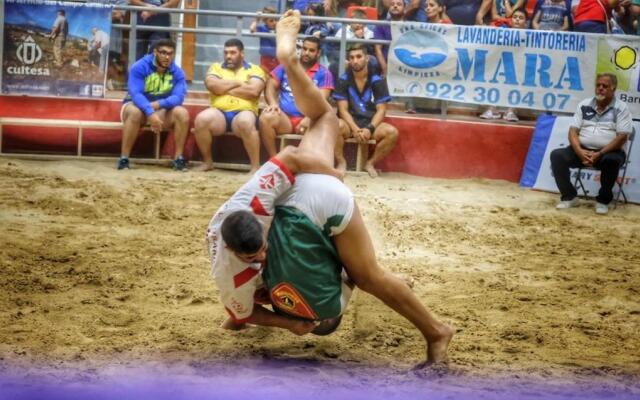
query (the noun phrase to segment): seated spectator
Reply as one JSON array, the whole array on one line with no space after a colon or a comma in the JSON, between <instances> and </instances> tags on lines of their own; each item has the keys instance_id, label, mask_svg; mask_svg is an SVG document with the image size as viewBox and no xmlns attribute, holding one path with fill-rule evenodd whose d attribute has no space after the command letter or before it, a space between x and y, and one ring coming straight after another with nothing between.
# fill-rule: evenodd
<instances>
[{"instance_id":1,"label":"seated spectator","mask_svg":"<svg viewBox=\"0 0 640 400\"><path fill-rule=\"evenodd\" d=\"M636 35L640 35L640 0L632 0L632 3L630 7L630 13L634 20L634 24L635 30Z\"/></svg>"},{"instance_id":2,"label":"seated spectator","mask_svg":"<svg viewBox=\"0 0 640 400\"><path fill-rule=\"evenodd\" d=\"M503 115L499 112L495 106L489 106L480 116L480 118L487 119L498 119L503 118L508 121L513 122L520 121L514 109L509 107ZM523 8L514 10L512 14L511 19L509 26L514 29L526 29L527 25L528 25L525 11Z\"/></svg>"},{"instance_id":3,"label":"seated spectator","mask_svg":"<svg viewBox=\"0 0 640 400\"><path fill-rule=\"evenodd\" d=\"M565 31L569 30L570 22L570 13L571 13L566 0L541 0L539 6L535 12L532 22L532 28L534 29L554 31Z\"/></svg>"},{"instance_id":4,"label":"seated spectator","mask_svg":"<svg viewBox=\"0 0 640 400\"><path fill-rule=\"evenodd\" d=\"M313 36L320 39L323 39L330 36L334 36L336 31L336 25L330 22L316 21L308 21L301 27L301 31L306 36ZM336 46L326 41L321 41L321 56L320 63L327 67L330 63L328 57L328 55ZM310 17L316 16L321 17L325 16L323 4L312 3L307 6L304 14Z\"/></svg>"},{"instance_id":5,"label":"seated spectator","mask_svg":"<svg viewBox=\"0 0 640 400\"><path fill-rule=\"evenodd\" d=\"M609 26L609 19L611 16L612 9L617 6L618 0L580 0L580 1L575 11L574 24L574 31L590 33L608 33L610 29Z\"/></svg>"},{"instance_id":6,"label":"seated spectator","mask_svg":"<svg viewBox=\"0 0 640 400\"><path fill-rule=\"evenodd\" d=\"M121 114L123 123L123 136L121 148L121 156L118 163L118 170L130 168L129 156L141 127L147 122L154 133L159 134L164 130L173 129L175 140L175 158L173 162L173 168L184 172L187 168L187 162L183 156L184 147L188 132L189 116L187 109L181 106L186 94L186 85L184 73L174 62L176 44L169 39L163 39L156 42L152 54L146 55L135 63L129 71L128 86L128 94L125 98Z\"/></svg>"},{"instance_id":7,"label":"seated spectator","mask_svg":"<svg viewBox=\"0 0 640 400\"><path fill-rule=\"evenodd\" d=\"M447 24L451 24L451 22L445 15L443 4L443 0L428 0L425 4L425 13L427 20L427 22L432 23Z\"/></svg>"},{"instance_id":8,"label":"seated spectator","mask_svg":"<svg viewBox=\"0 0 640 400\"><path fill-rule=\"evenodd\" d=\"M369 63L366 47L358 43L348 50L348 70L339 78L333 97L337 102L339 115L349 128L344 138L353 137L360 143L365 143L372 138L377 141L374 153L366 163L365 168L371 177L379 176L374 166L394 149L398 136L398 130L390 124L383 122L386 114L386 105L391 99L385 79L370 71L368 67Z\"/></svg>"},{"instance_id":9,"label":"seated spectator","mask_svg":"<svg viewBox=\"0 0 640 400\"><path fill-rule=\"evenodd\" d=\"M573 19L575 18L575 14L578 6L581 0L568 0L566 1L570 2L571 14Z\"/></svg>"},{"instance_id":10,"label":"seated spectator","mask_svg":"<svg viewBox=\"0 0 640 400\"><path fill-rule=\"evenodd\" d=\"M407 0L405 3L404 19L408 21L427 22L426 7L426 0Z\"/></svg>"},{"instance_id":11,"label":"seated spectator","mask_svg":"<svg viewBox=\"0 0 640 400\"><path fill-rule=\"evenodd\" d=\"M576 206L578 202L577 191L570 179L570 168L593 167L601 171L600 181L601 185L596 201L595 213L605 215L608 211L608 205L613 198L612 190L615 184L620 168L625 161L626 157L623 147L633 129L631 115L625 102L616 99L615 92L617 85L617 78L615 74L605 73L597 75L596 82L595 97L583 100L578 106L574 116L574 120L570 127L568 137L570 145L566 148L556 149L552 151L550 156L552 169L555 180L561 195L561 200L555 208L564 209Z\"/></svg>"},{"instance_id":12,"label":"seated spectator","mask_svg":"<svg viewBox=\"0 0 640 400\"><path fill-rule=\"evenodd\" d=\"M323 15L333 15L333 0L296 0L293 2L292 9L299 10L301 14L305 14L305 11L310 7L316 8L314 7L320 6L323 10Z\"/></svg>"},{"instance_id":13,"label":"seated spectator","mask_svg":"<svg viewBox=\"0 0 640 400\"><path fill-rule=\"evenodd\" d=\"M259 51L260 57L260 66L268 73L275 68L278 64L275 53L276 51L275 37L272 38L262 37L260 39ZM267 18L265 17L258 17L250 26L250 32L271 33L275 32L276 19L272 17ZM277 12L275 8L266 5L262 10L257 12L259 14L276 14Z\"/></svg>"},{"instance_id":14,"label":"seated spectator","mask_svg":"<svg viewBox=\"0 0 640 400\"><path fill-rule=\"evenodd\" d=\"M262 68L254 64L249 63L244 60L244 46L241 40L235 39L228 39L224 45L224 53L225 61L221 63L215 63L210 67L205 80L205 85L210 93L210 108L202 111L197 116L194 123L194 131L197 144L203 158L203 163L197 170L204 171L213 169L212 150L213 137L222 135L228 131L241 138L250 160L251 167L250 174L254 173L260 166L260 140L256 126L258 111L258 100L265 86L266 76Z\"/></svg>"},{"instance_id":15,"label":"seated spectator","mask_svg":"<svg viewBox=\"0 0 640 400\"><path fill-rule=\"evenodd\" d=\"M389 45L376 44L374 45L376 58L380 69L380 74L385 77L387 73L387 64ZM388 11L391 21L404 21L404 14L405 6L403 0L390 0ZM379 40L392 40L391 31L391 25L376 25L374 29L374 39Z\"/></svg>"},{"instance_id":16,"label":"seated spectator","mask_svg":"<svg viewBox=\"0 0 640 400\"><path fill-rule=\"evenodd\" d=\"M361 6L365 5L365 1L361 0L327 0L330 4L331 7L334 7L334 3L338 3L335 5L336 15L343 18L347 17L347 12L349 7L356 6Z\"/></svg>"},{"instance_id":17,"label":"seated spectator","mask_svg":"<svg viewBox=\"0 0 640 400\"><path fill-rule=\"evenodd\" d=\"M346 28L346 39L373 39L375 33L365 25L359 22L353 22L353 23L346 25L342 27L336 32L335 37L340 38L342 35L342 30ZM367 20L367 14L360 10L357 10L352 13L352 19L356 19Z\"/></svg>"},{"instance_id":18,"label":"seated spectator","mask_svg":"<svg viewBox=\"0 0 640 400\"><path fill-rule=\"evenodd\" d=\"M611 20L610 33L615 34L635 34L636 30L634 25L635 19L631 12L632 0L619 0L617 6L612 12L612 16Z\"/></svg>"},{"instance_id":19,"label":"seated spectator","mask_svg":"<svg viewBox=\"0 0 640 400\"><path fill-rule=\"evenodd\" d=\"M335 37L340 38L342 35L342 30L346 28L346 39L374 39L374 32L365 25L358 22L354 22L343 26L336 32ZM376 58L372 56L369 60L369 67L372 72L379 74L380 72L380 67ZM352 14L352 19L366 20L368 19L366 13L361 10L355 10ZM373 46L364 44L367 48L367 52L373 54ZM335 72L337 76L337 66L332 67L332 73Z\"/></svg>"},{"instance_id":20,"label":"seated spectator","mask_svg":"<svg viewBox=\"0 0 640 400\"><path fill-rule=\"evenodd\" d=\"M523 7L525 0L493 0L491 10L491 17L492 21L491 25L496 26L504 26L511 27L511 17L514 10L518 9Z\"/></svg>"},{"instance_id":21,"label":"seated spectator","mask_svg":"<svg viewBox=\"0 0 640 400\"><path fill-rule=\"evenodd\" d=\"M156 41L170 38L170 33L165 31L145 30L137 30L136 35L137 40L136 47L136 60L138 60L150 51ZM170 13L156 13L148 11L137 12L137 25L169 27L171 24L171 17ZM129 4L133 6L148 7L171 8L175 8L179 5L181 0L129 0Z\"/></svg>"},{"instance_id":22,"label":"seated spectator","mask_svg":"<svg viewBox=\"0 0 640 400\"><path fill-rule=\"evenodd\" d=\"M382 77L386 77L387 71L387 64L389 45L374 44L376 58L379 68L379 73ZM392 0L389 4L388 14L391 21L403 21L405 6L403 0ZM391 25L376 25L374 29L374 39L379 40L391 40ZM410 98L405 101L405 112L411 114L415 113L414 99Z\"/></svg>"},{"instance_id":23,"label":"seated spectator","mask_svg":"<svg viewBox=\"0 0 640 400\"><path fill-rule=\"evenodd\" d=\"M268 80L265 92L265 99L267 103L267 107L262 113L259 120L260 134L265 147L270 157L275 156L277 152L275 139L278 135L295 133L304 134L309 126L310 122L298 109L292 94L287 75L283 66L278 66L271 73L272 79ZM300 58L300 63L314 84L320 89L327 99L334 87L334 80L330 71L319 63L321 40L315 37L308 37L303 40ZM346 161L342 153L343 144L340 140L339 149L336 154L337 168L343 171L346 170ZM340 122L341 137L345 136L347 128L344 122Z\"/></svg>"},{"instance_id":24,"label":"seated spectator","mask_svg":"<svg viewBox=\"0 0 640 400\"><path fill-rule=\"evenodd\" d=\"M485 19L491 11L493 0L444 0L443 4L446 10L446 14L453 24L460 25L485 25Z\"/></svg>"}]
</instances>

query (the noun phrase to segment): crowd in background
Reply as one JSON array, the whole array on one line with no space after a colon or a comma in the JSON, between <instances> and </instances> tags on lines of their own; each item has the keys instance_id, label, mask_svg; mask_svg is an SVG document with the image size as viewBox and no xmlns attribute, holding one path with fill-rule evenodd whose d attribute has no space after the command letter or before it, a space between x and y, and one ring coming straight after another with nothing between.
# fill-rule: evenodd
<instances>
[{"instance_id":1,"label":"crowd in background","mask_svg":"<svg viewBox=\"0 0 640 400\"><path fill-rule=\"evenodd\" d=\"M361 20L414 21L428 23L493 26L499 28L517 28L598 33L639 34L640 0L286 0L285 7L266 7L258 11L259 17L250 24L250 32L274 33L275 19L271 17L261 17L260 14L277 14L281 8L294 8L306 16L351 18ZM347 40L362 39L391 40L391 26L358 23L344 24L320 21L305 20L299 34L325 39L330 37L341 38L344 29ZM112 29L107 86L109 90L125 88L128 55L123 42L123 30ZM387 71L388 45L368 45L369 69L384 77ZM322 52L320 63L330 69L334 76L339 76L339 41L322 40ZM261 37L259 47L259 63L268 74L277 64L275 60L275 38ZM148 53L153 42L170 36L169 32L147 31L137 31L136 60ZM174 8L180 6L180 0L105 0L115 5L129 5ZM165 13L138 12L137 25L171 26L170 15ZM509 109L502 112L490 107L482 112L481 118L518 121L515 110ZM126 12L114 10L113 23L127 23ZM408 99L405 103L405 112L415 113L414 100Z\"/></svg>"}]
</instances>

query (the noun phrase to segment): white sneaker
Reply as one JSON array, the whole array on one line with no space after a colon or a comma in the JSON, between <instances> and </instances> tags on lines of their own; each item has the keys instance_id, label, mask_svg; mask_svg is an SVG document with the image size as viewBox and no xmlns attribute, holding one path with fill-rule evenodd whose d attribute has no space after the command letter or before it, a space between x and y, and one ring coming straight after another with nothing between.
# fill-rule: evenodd
<instances>
[{"instance_id":1,"label":"white sneaker","mask_svg":"<svg viewBox=\"0 0 640 400\"><path fill-rule=\"evenodd\" d=\"M595 208L596 215L597 214L601 215L605 215L607 214L609 209L607 204L605 204L597 202Z\"/></svg>"},{"instance_id":2,"label":"white sneaker","mask_svg":"<svg viewBox=\"0 0 640 400\"><path fill-rule=\"evenodd\" d=\"M573 198L573 199L565 201L560 201L556 206L557 209L566 209L571 208L577 206L579 202L579 198L577 196Z\"/></svg>"},{"instance_id":3,"label":"white sneaker","mask_svg":"<svg viewBox=\"0 0 640 400\"><path fill-rule=\"evenodd\" d=\"M500 113L496 112L495 112L490 108L488 109L480 115L480 118L485 119L500 119L501 117Z\"/></svg>"},{"instance_id":4,"label":"white sneaker","mask_svg":"<svg viewBox=\"0 0 640 400\"><path fill-rule=\"evenodd\" d=\"M508 110L503 117L504 119L508 121L515 122L519 121L519 119L518 117L513 110Z\"/></svg>"}]
</instances>

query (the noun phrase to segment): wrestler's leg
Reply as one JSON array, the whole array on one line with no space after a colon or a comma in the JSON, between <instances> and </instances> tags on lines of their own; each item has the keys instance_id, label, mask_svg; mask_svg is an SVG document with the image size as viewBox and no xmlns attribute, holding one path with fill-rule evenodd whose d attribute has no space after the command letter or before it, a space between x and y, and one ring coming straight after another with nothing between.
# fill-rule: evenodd
<instances>
[{"instance_id":1,"label":"wrestler's leg","mask_svg":"<svg viewBox=\"0 0 640 400\"><path fill-rule=\"evenodd\" d=\"M276 27L277 57L285 69L292 92L299 110L307 117L311 119L310 127L303 137L299 146L301 150L315 153L325 159L329 165L334 166L334 150L338 133L338 122L336 114L321 92L308 76L300 63L295 51L296 36L300 27L300 15L298 11L289 10L281 18Z\"/></svg>"},{"instance_id":2,"label":"wrestler's leg","mask_svg":"<svg viewBox=\"0 0 640 400\"><path fill-rule=\"evenodd\" d=\"M349 275L359 288L373 295L397 312L406 318L418 328L427 342L427 362L434 363L446 361L447 357L447 347L454 333L453 329L437 320L434 315L426 309L403 280L380 267L377 263L374 248L357 206L356 205L351 219L345 230L334 238L339 255Z\"/></svg>"},{"instance_id":3,"label":"wrestler's leg","mask_svg":"<svg viewBox=\"0 0 640 400\"><path fill-rule=\"evenodd\" d=\"M301 113L308 117L312 120L316 120L328 112L333 112L331 107L324 97L322 93L306 74L305 70L300 63L296 51L296 38L300 28L300 15L299 11L289 10L280 18L276 26L276 34L277 56L278 60L284 68L297 106Z\"/></svg>"}]
</instances>

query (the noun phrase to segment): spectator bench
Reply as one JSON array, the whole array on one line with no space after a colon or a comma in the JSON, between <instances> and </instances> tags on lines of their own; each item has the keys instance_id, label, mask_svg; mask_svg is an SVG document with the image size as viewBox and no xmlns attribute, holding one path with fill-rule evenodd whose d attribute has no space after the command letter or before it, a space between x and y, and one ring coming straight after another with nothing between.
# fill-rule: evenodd
<instances>
[{"instance_id":1,"label":"spectator bench","mask_svg":"<svg viewBox=\"0 0 640 400\"><path fill-rule=\"evenodd\" d=\"M57 159L73 157L78 158L83 157L82 150L84 129L99 129L122 130L122 122L110 121L97 121L54 119L30 118L8 117L0 117L0 154L3 154L2 141L2 129L4 125L13 126L43 127L62 128L75 128L77 132L76 156L58 155L28 155L29 158L42 158ZM133 158L134 161L145 163L157 163L161 161L161 134L154 134L154 158L148 159ZM223 163L214 163L214 167L243 170L249 170L251 166L243 164ZM113 159L110 157L98 157L90 156L94 159ZM20 157L25 155L11 153L11 157ZM142 129L149 130L149 125L145 125Z\"/></svg>"},{"instance_id":2,"label":"spectator bench","mask_svg":"<svg viewBox=\"0 0 640 400\"><path fill-rule=\"evenodd\" d=\"M364 166L368 158L369 145L375 145L376 141L372 139L365 143L358 143L355 138L350 138L346 140L345 139L345 143L356 144L357 146L356 161L356 172L360 172L364 171ZM280 139L280 149L284 148L285 146L289 144L289 141L296 140L301 140L303 136L296 134L284 134L277 137Z\"/></svg>"},{"instance_id":3,"label":"spectator bench","mask_svg":"<svg viewBox=\"0 0 640 400\"><path fill-rule=\"evenodd\" d=\"M77 132L76 158L83 158L82 149L84 129L97 129L122 130L122 123L113 121L94 121L59 119L53 119L10 117L0 117L0 154L3 154L2 139L3 125L14 126L45 127L60 128L75 128ZM375 140L369 140L368 143L359 143L353 138L348 138L345 143L357 144L356 163L356 171L360 172L364 170L364 165L368 157L368 146L377 144ZM160 147L161 135L157 134L154 137L154 159L135 159L138 161L157 162L161 160L160 155ZM302 139L302 135L294 134L279 135L280 141L280 148L284 147L294 140L298 141ZM245 164L223 163L214 162L215 167L232 169L247 170L251 167ZM44 156L51 158L64 158L69 156ZM232 132L225 132L225 135L232 135ZM13 156L21 156L17 154L10 154ZM147 125L142 129L148 129Z\"/></svg>"},{"instance_id":4,"label":"spectator bench","mask_svg":"<svg viewBox=\"0 0 640 400\"><path fill-rule=\"evenodd\" d=\"M77 138L76 157L82 157L83 134L85 129L105 129L122 130L122 123L109 121L92 121L78 120L56 119L26 118L8 117L0 117L0 153L2 153L2 129L4 125L17 126L43 127L64 128L73 128L77 129ZM154 140L154 152L155 156L154 160L160 160L160 135L155 135Z\"/></svg>"}]
</instances>

